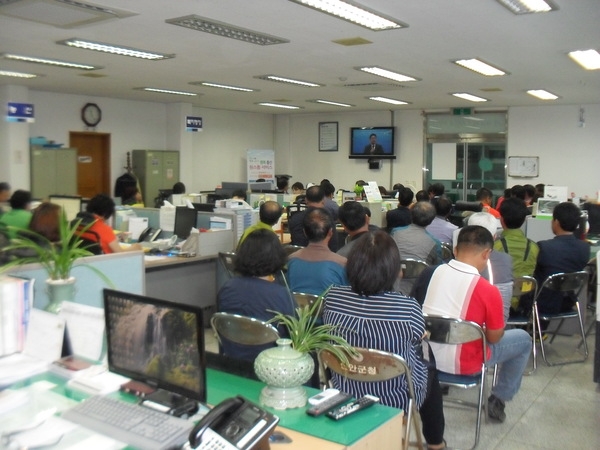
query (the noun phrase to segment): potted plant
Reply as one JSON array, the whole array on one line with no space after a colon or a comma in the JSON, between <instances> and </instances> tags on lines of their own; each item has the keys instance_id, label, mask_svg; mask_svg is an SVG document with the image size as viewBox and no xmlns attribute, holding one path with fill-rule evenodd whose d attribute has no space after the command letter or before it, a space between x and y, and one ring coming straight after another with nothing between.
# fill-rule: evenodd
<instances>
[{"instance_id":1,"label":"potted plant","mask_svg":"<svg viewBox=\"0 0 600 450\"><path fill-rule=\"evenodd\" d=\"M314 358L310 355L323 350L329 350L339 358L343 363L348 364L348 356L358 356L345 339L335 334L336 326L328 324L319 324L318 322L325 292L311 305L296 308L296 315L292 316L272 311L276 315L268 321L282 323L288 330L290 339L277 339L277 347L265 350L259 354L254 363L255 371L259 379L268 385L261 391L260 403L277 409L285 409L305 406L307 399L307 395L302 385L308 381L314 372Z\"/></svg>"},{"instance_id":2,"label":"potted plant","mask_svg":"<svg viewBox=\"0 0 600 450\"><path fill-rule=\"evenodd\" d=\"M91 224L79 230L80 220L70 223L64 214L59 218L59 230L60 242L54 243L38 233L21 230L18 237L2 250L16 255L8 263L0 267L0 271L4 272L13 267L31 263L38 263L44 268L48 275L46 282L48 296L50 301L45 309L51 312L58 313L64 300L73 300L75 293L75 279L71 274L74 263L78 258L94 255L86 247L84 241L78 234L85 231ZM111 282L100 270L90 265L82 265L93 271L105 281L111 287Z\"/></svg>"}]
</instances>

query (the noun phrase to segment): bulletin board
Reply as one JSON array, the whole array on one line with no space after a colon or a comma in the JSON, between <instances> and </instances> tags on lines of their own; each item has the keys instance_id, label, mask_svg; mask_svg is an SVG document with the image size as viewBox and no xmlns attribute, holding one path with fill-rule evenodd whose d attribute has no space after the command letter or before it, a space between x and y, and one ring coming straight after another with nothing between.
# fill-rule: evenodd
<instances>
[{"instance_id":1,"label":"bulletin board","mask_svg":"<svg viewBox=\"0 0 600 450\"><path fill-rule=\"evenodd\" d=\"M539 176L539 157L527 156L512 156L508 158L508 176L515 177L535 177Z\"/></svg>"}]
</instances>

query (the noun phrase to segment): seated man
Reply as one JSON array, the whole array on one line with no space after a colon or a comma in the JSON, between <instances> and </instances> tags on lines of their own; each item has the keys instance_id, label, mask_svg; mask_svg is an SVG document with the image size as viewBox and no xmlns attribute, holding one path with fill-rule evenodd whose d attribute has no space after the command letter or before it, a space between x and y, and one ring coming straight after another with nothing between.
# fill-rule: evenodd
<instances>
[{"instance_id":1,"label":"seated man","mask_svg":"<svg viewBox=\"0 0 600 450\"><path fill-rule=\"evenodd\" d=\"M342 246L338 252L338 254L344 257L347 257L357 240L362 236L369 231L369 220L365 209L360 202L353 201L347 201L339 208L339 219L347 235L345 245Z\"/></svg>"},{"instance_id":2,"label":"seated man","mask_svg":"<svg viewBox=\"0 0 600 450\"><path fill-rule=\"evenodd\" d=\"M409 225L412 221L411 217L410 206L414 197L413 191L410 188L402 187L398 191L398 206L396 209L388 211L386 215L387 230L390 232L395 228Z\"/></svg>"},{"instance_id":3,"label":"seated man","mask_svg":"<svg viewBox=\"0 0 600 450\"><path fill-rule=\"evenodd\" d=\"M293 253L289 258L287 272L291 291L319 295L332 285L348 285L345 269L346 258L331 251L328 247L328 243L333 234L334 225L330 215L322 208L315 208L307 212L303 220L304 231L309 241L308 246Z\"/></svg>"},{"instance_id":4,"label":"seated man","mask_svg":"<svg viewBox=\"0 0 600 450\"><path fill-rule=\"evenodd\" d=\"M317 185L312 185L306 189L306 203L307 209L305 210L294 213L291 217L288 217L288 224L291 240L291 244L306 247L308 244L308 239L304 232L303 221L307 211L313 208L323 208L325 205L325 196L322 187ZM333 252L337 251L337 238L335 235L329 242L329 247Z\"/></svg>"},{"instance_id":5,"label":"seated man","mask_svg":"<svg viewBox=\"0 0 600 450\"><path fill-rule=\"evenodd\" d=\"M335 188L329 181L323 181L320 186L323 190L324 194L324 206L326 210L330 213L334 220L334 221L338 221L338 216L339 206L334 199L335 192Z\"/></svg>"},{"instance_id":6,"label":"seated man","mask_svg":"<svg viewBox=\"0 0 600 450\"><path fill-rule=\"evenodd\" d=\"M398 247L403 259L410 258L419 259L424 261L430 265L442 264L441 243L426 231L426 227L431 224L435 217L436 213L434 206L428 202L417 202L411 210L412 223L407 226L394 229L392 235Z\"/></svg>"},{"instance_id":7,"label":"seated man","mask_svg":"<svg viewBox=\"0 0 600 450\"><path fill-rule=\"evenodd\" d=\"M571 202L564 202L557 205L553 211L553 216L551 224L552 230L555 235L553 239L538 242L539 248L539 253L534 275L539 285L550 275L562 272L566 273L580 271L584 269L590 257L590 248L589 244L576 238L573 233L578 227L580 219L580 209ZM563 297L559 292L542 290L539 297L538 307L540 312L549 314L568 311L572 309L576 300L573 293Z\"/></svg>"},{"instance_id":8,"label":"seated man","mask_svg":"<svg viewBox=\"0 0 600 450\"><path fill-rule=\"evenodd\" d=\"M247 228L242 235L238 243L238 248L250 233L256 230L261 229L272 230L272 228L279 220L282 214L282 208L276 201L267 201L260 205L259 212L259 221L254 225Z\"/></svg>"},{"instance_id":9,"label":"seated man","mask_svg":"<svg viewBox=\"0 0 600 450\"><path fill-rule=\"evenodd\" d=\"M528 361L532 340L525 330L518 329L504 330L503 307L500 292L479 274L486 268L493 244L493 238L488 229L476 225L463 227L459 234L455 254L455 259L446 264L426 269L421 275L413 292L418 301L423 302L423 313L447 316L475 322L483 327L489 347L488 362L489 367L499 363L498 382L492 389L492 394L488 400L488 414L490 418L501 422L505 421L505 402L511 400L519 389L523 373ZM435 357L438 370L450 373L465 374L474 374L480 371L482 358L480 342L472 342L460 346L431 344Z\"/></svg>"},{"instance_id":10,"label":"seated man","mask_svg":"<svg viewBox=\"0 0 600 450\"><path fill-rule=\"evenodd\" d=\"M494 250L498 252L503 252L509 255L512 259L513 275L513 279L524 276L532 276L534 272L539 251L538 245L533 241L527 238L521 229L529 212L524 201L518 198L506 198L500 207L500 220L503 230L499 239L494 242ZM520 306L518 298L513 298L511 301L512 315L521 315L529 312L533 300L532 296L522 297L522 303Z\"/></svg>"},{"instance_id":11,"label":"seated man","mask_svg":"<svg viewBox=\"0 0 600 450\"><path fill-rule=\"evenodd\" d=\"M436 212L436 215L431 224L426 227L427 232L439 241L443 243L452 243L453 233L459 228L447 220L452 210L452 202L446 197L436 197L431 200Z\"/></svg>"},{"instance_id":12,"label":"seated man","mask_svg":"<svg viewBox=\"0 0 600 450\"><path fill-rule=\"evenodd\" d=\"M492 192L487 188L483 187L476 191L476 200L480 202L482 206L482 211L487 212L491 214L496 218L500 218L500 214L498 210L495 209L491 206L493 197Z\"/></svg>"}]
</instances>

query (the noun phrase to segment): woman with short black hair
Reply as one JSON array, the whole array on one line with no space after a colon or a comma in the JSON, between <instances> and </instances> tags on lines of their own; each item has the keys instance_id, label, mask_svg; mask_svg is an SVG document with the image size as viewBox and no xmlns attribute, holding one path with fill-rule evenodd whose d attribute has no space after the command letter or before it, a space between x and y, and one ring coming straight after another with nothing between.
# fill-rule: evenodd
<instances>
[{"instance_id":1,"label":"woman with short black hair","mask_svg":"<svg viewBox=\"0 0 600 450\"><path fill-rule=\"evenodd\" d=\"M400 253L391 236L382 230L365 233L349 253L346 268L350 286L333 286L326 295L323 318L325 323L335 325L338 334L344 338L353 346L380 350L397 354L406 360L411 370L416 402L423 424L423 433L429 449L440 449L445 447L442 395L435 369L423 359L421 342L425 332L425 324L420 305L414 299L393 291L393 286L401 272ZM404 376L383 382L358 382L333 374L333 380L335 387L358 398L368 394L379 396L382 404L406 410L408 406L408 389Z\"/></svg>"}]
</instances>

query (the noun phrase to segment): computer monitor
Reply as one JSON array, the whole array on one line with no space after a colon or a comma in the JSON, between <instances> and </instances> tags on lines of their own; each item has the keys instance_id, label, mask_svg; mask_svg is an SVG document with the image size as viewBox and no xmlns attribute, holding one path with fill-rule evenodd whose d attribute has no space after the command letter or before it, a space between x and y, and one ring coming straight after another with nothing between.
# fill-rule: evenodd
<instances>
[{"instance_id":1,"label":"computer monitor","mask_svg":"<svg viewBox=\"0 0 600 450\"><path fill-rule=\"evenodd\" d=\"M75 219L77 215L81 210L82 199L81 196L72 196L54 195L49 196L49 201L60 206L65 214L68 221L71 221Z\"/></svg>"},{"instance_id":2,"label":"computer monitor","mask_svg":"<svg viewBox=\"0 0 600 450\"><path fill-rule=\"evenodd\" d=\"M192 203L193 206L196 211L209 212L214 212L215 207L215 203Z\"/></svg>"},{"instance_id":3,"label":"computer monitor","mask_svg":"<svg viewBox=\"0 0 600 450\"><path fill-rule=\"evenodd\" d=\"M248 183L240 182L229 182L223 181L221 184L221 188L215 189L215 193L222 196L223 198L228 199L232 197L233 192L240 190L246 193L248 188Z\"/></svg>"},{"instance_id":4,"label":"computer monitor","mask_svg":"<svg viewBox=\"0 0 600 450\"><path fill-rule=\"evenodd\" d=\"M182 239L186 239L190 236L191 229L197 227L197 213L196 209L192 209L187 207L180 207L182 206L176 208L175 216L174 229L174 233L178 238Z\"/></svg>"},{"instance_id":5,"label":"computer monitor","mask_svg":"<svg viewBox=\"0 0 600 450\"><path fill-rule=\"evenodd\" d=\"M274 189L273 183L269 182L252 182L250 183L249 184L249 188L251 192L256 192L273 191Z\"/></svg>"},{"instance_id":6,"label":"computer monitor","mask_svg":"<svg viewBox=\"0 0 600 450\"><path fill-rule=\"evenodd\" d=\"M204 334L202 310L191 306L109 289L104 289L103 295L106 327L108 366L110 371L146 384L156 389L160 389L202 402L206 402L206 383L204 343Z\"/></svg>"}]
</instances>

